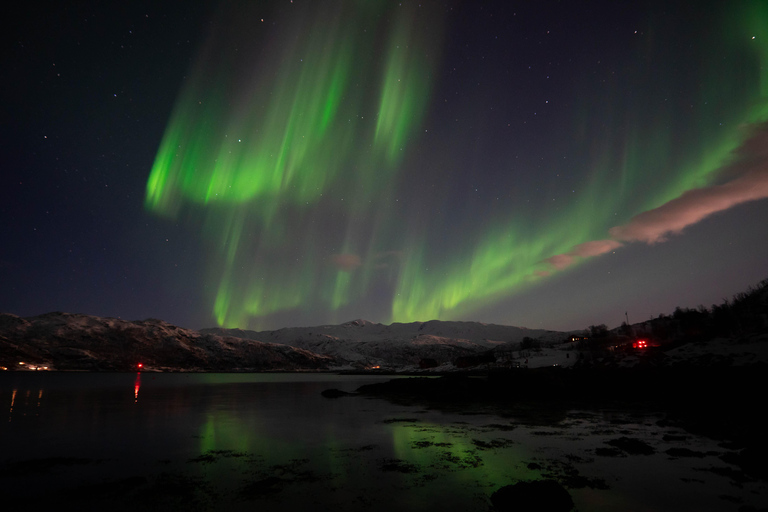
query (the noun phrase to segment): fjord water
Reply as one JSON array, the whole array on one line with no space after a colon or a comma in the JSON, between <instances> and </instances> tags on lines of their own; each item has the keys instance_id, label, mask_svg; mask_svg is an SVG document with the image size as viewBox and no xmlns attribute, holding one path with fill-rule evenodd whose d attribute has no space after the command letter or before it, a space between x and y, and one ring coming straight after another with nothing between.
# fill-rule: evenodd
<instances>
[{"instance_id":1,"label":"fjord water","mask_svg":"<svg viewBox=\"0 0 768 512\"><path fill-rule=\"evenodd\" d=\"M765 506L768 495L766 483L749 478L719 458L729 450L711 440L662 423L663 415L650 411L611 409L551 410L529 406L503 415L471 404L444 411L359 396L328 399L320 395L325 388L349 390L390 377L319 374L115 374L11 372L0 374L0 399L5 411L0 427L0 493L25 511L69 504L81 510L336 510L489 510L491 493L507 484L544 477L557 479L568 488L579 510L664 510L735 511L742 506ZM636 439L653 449L651 454L627 453L608 443L620 438Z\"/></svg>"}]
</instances>

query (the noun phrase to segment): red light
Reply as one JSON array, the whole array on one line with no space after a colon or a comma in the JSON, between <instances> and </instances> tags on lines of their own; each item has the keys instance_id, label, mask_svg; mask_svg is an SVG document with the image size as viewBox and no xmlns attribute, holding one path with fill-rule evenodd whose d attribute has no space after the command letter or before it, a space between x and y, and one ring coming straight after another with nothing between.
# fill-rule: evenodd
<instances>
[{"instance_id":1,"label":"red light","mask_svg":"<svg viewBox=\"0 0 768 512\"><path fill-rule=\"evenodd\" d=\"M137 365L139 369L143 368L143 363L138 363L138 365Z\"/></svg>"}]
</instances>

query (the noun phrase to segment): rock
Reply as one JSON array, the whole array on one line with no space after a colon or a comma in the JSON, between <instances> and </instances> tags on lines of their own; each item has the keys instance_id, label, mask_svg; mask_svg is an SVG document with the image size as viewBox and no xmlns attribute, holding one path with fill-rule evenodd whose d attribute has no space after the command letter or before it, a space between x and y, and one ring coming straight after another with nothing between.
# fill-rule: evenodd
<instances>
[{"instance_id":1,"label":"rock","mask_svg":"<svg viewBox=\"0 0 768 512\"><path fill-rule=\"evenodd\" d=\"M723 461L738 465L745 473L763 480L768 480L768 470L765 465L766 456L768 456L768 446L763 442L752 445L747 447L737 454L727 457L722 457Z\"/></svg>"},{"instance_id":2,"label":"rock","mask_svg":"<svg viewBox=\"0 0 768 512\"><path fill-rule=\"evenodd\" d=\"M616 439L608 441L606 443L619 449L631 455L651 455L655 453L655 449L646 443L638 439L625 437L621 437Z\"/></svg>"},{"instance_id":3,"label":"rock","mask_svg":"<svg viewBox=\"0 0 768 512\"><path fill-rule=\"evenodd\" d=\"M674 447L668 449L664 452L671 457L677 457L675 458L684 457L691 457L702 458L707 456L707 453L698 451L691 450L687 448Z\"/></svg>"},{"instance_id":4,"label":"rock","mask_svg":"<svg viewBox=\"0 0 768 512\"><path fill-rule=\"evenodd\" d=\"M503 486L491 495L491 501L495 509L500 512L508 511L523 512L531 511L542 512L567 512L573 510L574 504L568 491L557 482L553 480L539 480L535 481L522 482L512 485Z\"/></svg>"},{"instance_id":5,"label":"rock","mask_svg":"<svg viewBox=\"0 0 768 512\"><path fill-rule=\"evenodd\" d=\"M326 398L337 398L347 396L352 396L355 394L347 392L337 389L333 388L331 389L327 389L321 392L321 395Z\"/></svg>"}]
</instances>

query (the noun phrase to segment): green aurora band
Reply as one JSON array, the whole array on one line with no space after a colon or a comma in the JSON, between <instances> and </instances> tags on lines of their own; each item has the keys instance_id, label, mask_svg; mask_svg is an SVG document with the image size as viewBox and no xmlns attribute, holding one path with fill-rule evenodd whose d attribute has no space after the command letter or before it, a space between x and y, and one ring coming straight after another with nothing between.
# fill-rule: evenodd
<instances>
[{"instance_id":1,"label":"green aurora band","mask_svg":"<svg viewBox=\"0 0 768 512\"><path fill-rule=\"evenodd\" d=\"M403 322L459 318L534 285L556 270L547 259L587 242L606 239L608 230L689 190L718 183L720 171L749 134L744 126L768 120L768 3L740 2L709 16L708 36L691 49L670 52L675 36L659 31L654 45L638 43L624 69L602 81L604 90L594 94L594 76L574 85L576 99L565 122L548 143L554 153L569 155L570 171L583 177L577 191L560 198L556 209L526 208L522 201L510 209L477 208L478 222L459 227L445 214L455 202L447 183L431 192L413 189L419 174L418 150L432 104L445 26L430 9L353 1L318 3L299 16L275 12L279 31L253 6L224 13L211 34L182 88L147 182L146 207L156 213L200 225L212 251L210 269L213 315L220 326L254 328L273 313L320 310L329 322L347 305L386 300L388 310L378 320ZM636 92L633 96L619 94L627 88ZM391 206L398 196L405 200L396 207Z\"/></svg>"}]
</instances>

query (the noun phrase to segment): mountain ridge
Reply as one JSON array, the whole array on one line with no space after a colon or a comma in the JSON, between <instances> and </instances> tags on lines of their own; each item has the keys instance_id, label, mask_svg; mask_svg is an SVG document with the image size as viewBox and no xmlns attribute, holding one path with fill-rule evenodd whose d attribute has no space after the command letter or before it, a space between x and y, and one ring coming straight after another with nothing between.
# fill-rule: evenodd
<instances>
[{"instance_id":1,"label":"mountain ridge","mask_svg":"<svg viewBox=\"0 0 768 512\"><path fill-rule=\"evenodd\" d=\"M157 319L130 321L113 318L61 312L53 312L25 318L8 313L0 313L0 365L9 369L16 369L20 366L47 366L53 369L91 371L134 371L140 363L146 369L181 371L235 371L283 369L288 370L324 370L335 364L331 358L284 345L224 336L217 336L179 327Z\"/></svg>"},{"instance_id":2,"label":"mountain ridge","mask_svg":"<svg viewBox=\"0 0 768 512\"><path fill-rule=\"evenodd\" d=\"M273 331L254 331L239 329L210 328L197 331L180 327L155 318L133 321L74 313L50 312L25 318L9 313L0 313L0 366L9 369L44 367L61 370L105 371L133 371L140 362L145 369L172 371L292 371L417 366L426 359L438 365L484 353L499 347L516 344L529 336L553 342L564 338L561 332L473 322L450 322L438 321L384 324L358 319L335 325L284 328Z\"/></svg>"},{"instance_id":3,"label":"mountain ridge","mask_svg":"<svg viewBox=\"0 0 768 512\"><path fill-rule=\"evenodd\" d=\"M436 321L383 324L357 319L338 324L309 327L288 327L272 331L214 328L195 330L183 328L155 318L133 321L57 311L24 318L10 313L0 313L0 369L15 370L42 367L60 370L101 371L135 371L140 362L145 369L164 371L327 371L384 369L397 372L425 369L442 372L488 364L499 368L557 366L584 366L621 367L636 365L693 365L715 367L768 363L768 279L712 308L676 308L674 313L609 330L604 324L590 326L585 330L563 332L465 321ZM634 342L642 339L645 350L635 350Z\"/></svg>"}]
</instances>

